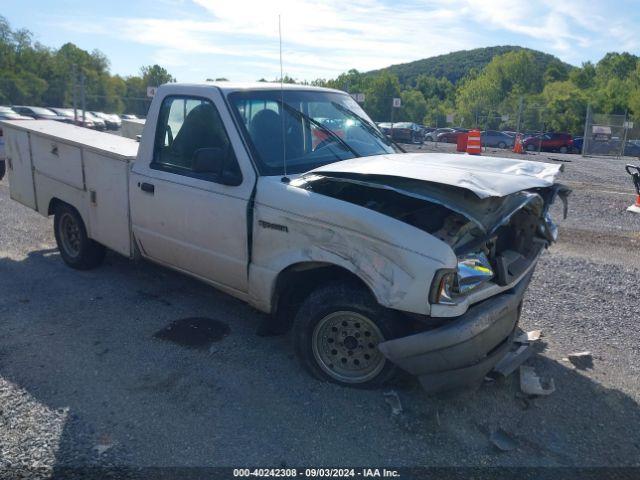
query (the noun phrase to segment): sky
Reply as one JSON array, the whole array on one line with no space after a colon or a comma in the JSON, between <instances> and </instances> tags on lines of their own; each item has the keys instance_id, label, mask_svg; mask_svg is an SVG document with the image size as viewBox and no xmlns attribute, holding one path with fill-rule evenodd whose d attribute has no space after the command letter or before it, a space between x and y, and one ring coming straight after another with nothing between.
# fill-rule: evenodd
<instances>
[{"instance_id":1,"label":"sky","mask_svg":"<svg viewBox=\"0 0 640 480\"><path fill-rule=\"evenodd\" d=\"M0 0L0 14L6 17L13 28L28 28L36 40L55 49L70 41L86 50L100 49L110 59L112 72L125 76L138 74L141 66L157 63L166 68L181 82L197 82L220 77L236 81L253 81L263 78L271 80L280 77L278 14L281 18L284 73L300 80L332 78L352 68L365 71L459 50L498 45L518 45L550 53L573 65L588 61L596 62L608 51L627 51L640 55L640 0L406 0L394 2L387 0L111 0Z\"/></svg>"}]
</instances>

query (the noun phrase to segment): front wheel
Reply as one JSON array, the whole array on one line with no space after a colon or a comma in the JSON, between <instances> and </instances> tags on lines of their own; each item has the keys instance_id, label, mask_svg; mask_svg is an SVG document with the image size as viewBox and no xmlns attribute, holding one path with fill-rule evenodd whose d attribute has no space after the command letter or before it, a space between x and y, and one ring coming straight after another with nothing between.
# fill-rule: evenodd
<instances>
[{"instance_id":1,"label":"front wheel","mask_svg":"<svg viewBox=\"0 0 640 480\"><path fill-rule=\"evenodd\" d=\"M566 146L561 146L559 152L565 154L563 153L567 153L568 150Z\"/></svg>"},{"instance_id":2,"label":"front wheel","mask_svg":"<svg viewBox=\"0 0 640 480\"><path fill-rule=\"evenodd\" d=\"M535 145L533 144L528 144L526 148L529 151L535 151L536 149Z\"/></svg>"},{"instance_id":3,"label":"front wheel","mask_svg":"<svg viewBox=\"0 0 640 480\"><path fill-rule=\"evenodd\" d=\"M104 258L106 252L106 248L88 237L84 223L80 215L76 209L66 204L60 204L55 208L54 227L54 231L57 245L64 262L69 266L75 269L82 270L86 270L94 268L101 264Z\"/></svg>"},{"instance_id":4,"label":"front wheel","mask_svg":"<svg viewBox=\"0 0 640 480\"><path fill-rule=\"evenodd\" d=\"M293 331L297 356L307 370L315 377L347 386L366 388L379 386L391 380L397 373L397 367L387 360L378 349L378 344L389 339L396 338L402 334L401 319L383 309L365 288L347 283L323 286L312 293L304 302L295 317Z\"/></svg>"},{"instance_id":5,"label":"front wheel","mask_svg":"<svg viewBox=\"0 0 640 480\"><path fill-rule=\"evenodd\" d=\"M504 142L499 142L498 144L498 148L503 149L507 148L506 147L506 143Z\"/></svg>"}]
</instances>

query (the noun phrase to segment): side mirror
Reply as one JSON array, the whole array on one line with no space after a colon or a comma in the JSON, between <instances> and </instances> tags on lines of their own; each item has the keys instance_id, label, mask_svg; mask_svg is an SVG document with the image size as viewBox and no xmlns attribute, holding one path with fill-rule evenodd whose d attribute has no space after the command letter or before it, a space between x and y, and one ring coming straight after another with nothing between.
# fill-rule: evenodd
<instances>
[{"instance_id":1,"label":"side mirror","mask_svg":"<svg viewBox=\"0 0 640 480\"><path fill-rule=\"evenodd\" d=\"M225 158L226 157L224 149L217 147L198 148L194 153L192 169L194 173L203 173L212 174L215 176L220 177L224 168Z\"/></svg>"}]
</instances>

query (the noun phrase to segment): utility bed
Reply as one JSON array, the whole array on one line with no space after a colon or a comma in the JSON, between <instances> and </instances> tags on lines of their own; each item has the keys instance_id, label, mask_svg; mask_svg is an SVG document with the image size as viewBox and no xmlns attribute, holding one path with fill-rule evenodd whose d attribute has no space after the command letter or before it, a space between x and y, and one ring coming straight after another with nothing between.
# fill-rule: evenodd
<instances>
[{"instance_id":1,"label":"utility bed","mask_svg":"<svg viewBox=\"0 0 640 480\"><path fill-rule=\"evenodd\" d=\"M48 216L53 202L60 200L74 205L86 220L87 235L108 247L127 256L131 255L131 243L128 194L129 164L135 160L139 144L134 140L54 121L41 120L25 121L2 121L2 127L5 131L7 164L11 198Z\"/></svg>"}]
</instances>

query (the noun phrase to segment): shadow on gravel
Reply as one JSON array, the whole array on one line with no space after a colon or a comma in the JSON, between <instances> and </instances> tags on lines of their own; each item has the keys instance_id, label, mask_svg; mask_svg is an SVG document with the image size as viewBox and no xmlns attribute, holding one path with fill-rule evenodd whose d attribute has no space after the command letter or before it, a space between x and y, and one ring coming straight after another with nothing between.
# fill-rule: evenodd
<instances>
[{"instance_id":1,"label":"shadow on gravel","mask_svg":"<svg viewBox=\"0 0 640 480\"><path fill-rule=\"evenodd\" d=\"M404 413L392 417L380 391L346 389L313 380L301 371L285 338L257 338L254 333L260 316L241 303L185 277L145 263L132 263L109 254L107 265L93 272L78 272L65 268L55 251L43 249L18 262L0 258L0 354L0 376L23 389L38 402L52 410L69 408L62 435L46 440L55 444L55 468L85 466L138 465L187 466L222 465L305 466L335 465L456 466L618 466L637 464L640 453L640 412L637 402L621 391L606 388L567 366L539 355L530 360L538 373L555 378L556 392L547 398L524 398L519 392L516 376L452 398L428 398L412 383L399 391ZM213 353L154 340L153 334L176 318L204 316L212 310L211 316L226 319L232 332ZM489 435L499 427L515 441L516 449L500 453L489 441ZM28 438L15 448L38 448L39 438ZM12 412L2 412L4 429ZM154 293L151 297L137 294L140 290Z\"/></svg>"}]
</instances>

